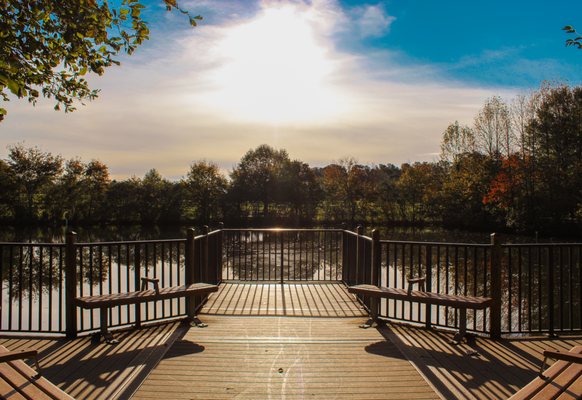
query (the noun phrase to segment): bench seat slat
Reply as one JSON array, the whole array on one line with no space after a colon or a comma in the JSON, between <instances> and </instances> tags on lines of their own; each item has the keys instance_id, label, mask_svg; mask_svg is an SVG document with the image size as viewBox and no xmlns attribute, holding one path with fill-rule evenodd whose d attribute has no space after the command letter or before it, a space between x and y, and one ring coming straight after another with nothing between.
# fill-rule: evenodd
<instances>
[{"instance_id":1,"label":"bench seat slat","mask_svg":"<svg viewBox=\"0 0 582 400\"><path fill-rule=\"evenodd\" d=\"M579 379L582 374L582 365L560 360L553 364L543 372L544 379L537 377L510 398L509 400L514 400L547 399L568 398L569 393L575 396L579 396L579 392L576 391L580 384ZM576 346L569 351L574 354L582 354L582 346ZM574 399L580 397L570 397Z\"/></svg>"},{"instance_id":2,"label":"bench seat slat","mask_svg":"<svg viewBox=\"0 0 582 400\"><path fill-rule=\"evenodd\" d=\"M3 391L7 389L6 384L11 385L13 389L9 392L12 394L9 398L18 398L18 391L22 392L26 398L42 400L40 399L55 400L53 399L63 400L75 400L49 381L43 377L37 377L37 372L20 360L5 362L0 365L1 374L4 382L0 387ZM0 354L9 352L6 348L0 345ZM9 393L0 393L0 397L5 398Z\"/></svg>"},{"instance_id":3,"label":"bench seat slat","mask_svg":"<svg viewBox=\"0 0 582 400\"><path fill-rule=\"evenodd\" d=\"M412 301L427 304L439 305L460 308L484 309L490 306L492 302L492 298L455 295L412 290L409 295L407 290L398 288L394 288L380 287L372 285L362 285L349 286L348 291L351 293L374 297L388 298L397 300Z\"/></svg>"},{"instance_id":4,"label":"bench seat slat","mask_svg":"<svg viewBox=\"0 0 582 400\"><path fill-rule=\"evenodd\" d=\"M191 295L200 295L218 291L218 286L205 283L194 283L194 284L161 288L158 294L152 289L130 292L79 297L75 299L77 306L88 309L141 303L151 301L169 299Z\"/></svg>"}]
</instances>

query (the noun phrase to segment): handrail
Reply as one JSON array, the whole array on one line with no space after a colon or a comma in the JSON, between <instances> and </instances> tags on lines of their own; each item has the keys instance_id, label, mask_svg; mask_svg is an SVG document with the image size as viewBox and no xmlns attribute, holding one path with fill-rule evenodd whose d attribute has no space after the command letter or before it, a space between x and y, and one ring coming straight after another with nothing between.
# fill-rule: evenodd
<instances>
[{"instance_id":1,"label":"handrail","mask_svg":"<svg viewBox=\"0 0 582 400\"><path fill-rule=\"evenodd\" d=\"M300 228L223 228L222 231L227 232L237 231L254 232L344 232L345 230L337 228L332 228L328 229L322 228L308 228L304 229Z\"/></svg>"}]
</instances>

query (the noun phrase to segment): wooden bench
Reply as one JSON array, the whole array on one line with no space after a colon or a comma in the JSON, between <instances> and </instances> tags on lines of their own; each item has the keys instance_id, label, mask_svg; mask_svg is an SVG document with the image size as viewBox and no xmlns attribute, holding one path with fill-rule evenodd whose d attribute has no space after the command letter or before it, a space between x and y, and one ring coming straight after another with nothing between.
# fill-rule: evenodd
<instances>
[{"instance_id":1,"label":"wooden bench","mask_svg":"<svg viewBox=\"0 0 582 400\"><path fill-rule=\"evenodd\" d=\"M142 290L130 292L78 297L75 300L78 307L89 309L100 308L100 332L94 336L94 340L98 342L101 336L110 344L117 343L108 329L108 323L107 310L111 307L125 305L137 304L152 301L209 294L218 290L218 286L205 283L196 283L187 285L159 288L159 279L145 278L141 278L142 282ZM154 289L147 289L148 282L154 284Z\"/></svg>"},{"instance_id":2,"label":"wooden bench","mask_svg":"<svg viewBox=\"0 0 582 400\"><path fill-rule=\"evenodd\" d=\"M42 376L38 362L38 355L36 350L12 351L8 351L5 347L0 345L0 398L5 399L64 400L75 400ZM37 371L34 370L21 360L30 358L34 359Z\"/></svg>"},{"instance_id":3,"label":"wooden bench","mask_svg":"<svg viewBox=\"0 0 582 400\"><path fill-rule=\"evenodd\" d=\"M430 305L438 305L451 307L459 310L459 330L453 339L453 343L458 344L466 337L467 313L467 309L484 309L491 306L493 300L491 298L456 295L436 293L424 291L424 284L425 278L420 278L412 279L408 278L408 289L380 287L372 285L357 285L348 287L348 292L375 298L382 298L415 302ZM421 290L412 290L412 284L418 284ZM377 317L372 309L372 321L376 321Z\"/></svg>"},{"instance_id":4,"label":"wooden bench","mask_svg":"<svg viewBox=\"0 0 582 400\"><path fill-rule=\"evenodd\" d=\"M511 397L510 400L547 399L578 399L582 398L582 346L576 346L568 352L548 351L544 351L544 360L541 367L539 376L532 381ZM545 371L546 362L548 358L558 360Z\"/></svg>"}]
</instances>

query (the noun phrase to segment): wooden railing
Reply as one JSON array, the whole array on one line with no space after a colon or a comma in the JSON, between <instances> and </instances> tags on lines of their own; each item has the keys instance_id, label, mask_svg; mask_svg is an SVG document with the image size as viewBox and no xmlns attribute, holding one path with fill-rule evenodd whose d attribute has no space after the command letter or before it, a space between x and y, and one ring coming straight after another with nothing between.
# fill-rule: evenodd
<instances>
[{"instance_id":1,"label":"wooden railing","mask_svg":"<svg viewBox=\"0 0 582 400\"><path fill-rule=\"evenodd\" d=\"M220 229L209 232L206 227L198 237L189 229L185 239L149 241L77 243L75 234L69 234L65 243L57 244L26 243L0 243L0 267L3 282L0 288L0 331L11 332L66 334L73 338L77 333L97 330L100 322L97 312L76 308L73 299L79 296L137 291L141 277L158 277L162 287L198 282L219 283L223 281L321 282L342 281L349 285L365 283L391 287L406 288L406 277L426 276L426 288L432 292L492 297L495 303L489 310L468 312L469 330L494 336L506 333L556 333L582 330L582 244L502 244L494 233L489 244L480 244L381 240L377 230L365 236L361 227L353 231L338 229ZM376 308L379 316L386 319L449 328L457 327L457 315L453 309L392 300L373 302L366 298L360 298L364 305ZM113 307L109 313L111 326L133 325L187 316L189 309L199 306L203 299L195 298L192 303L178 298L139 305Z\"/></svg>"},{"instance_id":2,"label":"wooden railing","mask_svg":"<svg viewBox=\"0 0 582 400\"><path fill-rule=\"evenodd\" d=\"M188 230L186 239L169 240L77 243L75 233L68 233L65 244L28 244L0 243L0 266L2 273L3 284L0 288L0 296L2 307L0 317L0 330L6 332L51 333L60 334L64 333L73 338L79 333L97 330L100 325L98 310L84 310L75 306L74 298L80 296L121 293L140 289L141 277L159 278L162 287L198 282L217 283L221 280L222 260L222 230L210 232L205 228L202 235L195 236L193 229ZM142 304L113 307L109 310L110 326L139 325L143 323L185 317L189 308L197 308L203 299L196 297L191 303L184 299L173 299Z\"/></svg>"},{"instance_id":3,"label":"wooden railing","mask_svg":"<svg viewBox=\"0 0 582 400\"><path fill-rule=\"evenodd\" d=\"M363 235L361 229L354 232L345 232L343 241L344 267L344 281L349 285L365 283L389 287L406 288L406 277L426 276L426 291L459 295L491 297L494 301L490 310L471 310L468 314L469 330L498 336L502 334L523 333L549 333L582 331L582 244L576 243L558 244L503 244L495 234L491 234L491 242L487 244L424 242L382 240L373 232L371 237ZM361 298L368 307L377 307L379 316L388 319L450 328L457 327L457 315L454 309L441 306L429 306L394 300L384 300L374 305L368 299Z\"/></svg>"},{"instance_id":4,"label":"wooden railing","mask_svg":"<svg viewBox=\"0 0 582 400\"><path fill-rule=\"evenodd\" d=\"M223 274L224 280L249 281L342 281L341 271L342 265L341 261L342 230L336 229L223 229L224 257Z\"/></svg>"}]
</instances>

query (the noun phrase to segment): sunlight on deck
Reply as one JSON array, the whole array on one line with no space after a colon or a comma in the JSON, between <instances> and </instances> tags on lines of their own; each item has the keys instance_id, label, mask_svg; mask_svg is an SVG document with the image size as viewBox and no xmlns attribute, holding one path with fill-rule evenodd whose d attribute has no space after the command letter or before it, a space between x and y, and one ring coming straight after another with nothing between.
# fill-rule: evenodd
<instances>
[{"instance_id":1,"label":"sunlight on deck","mask_svg":"<svg viewBox=\"0 0 582 400\"><path fill-rule=\"evenodd\" d=\"M219 292L212 294L202 312L204 314L249 316L284 316L307 317L364 317L368 315L358 302L354 301L354 297L348 293L345 285L341 283L326 283L318 284L296 283L277 284L273 283L226 283L220 285Z\"/></svg>"}]
</instances>

